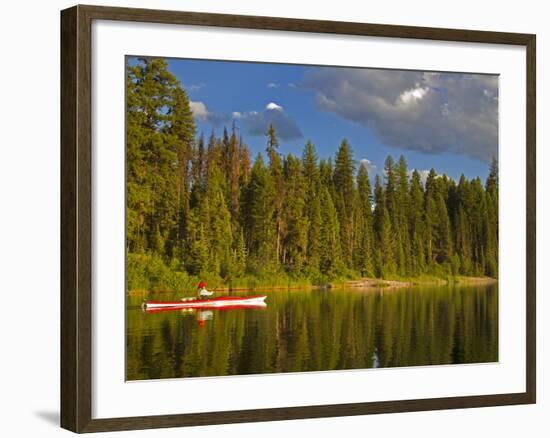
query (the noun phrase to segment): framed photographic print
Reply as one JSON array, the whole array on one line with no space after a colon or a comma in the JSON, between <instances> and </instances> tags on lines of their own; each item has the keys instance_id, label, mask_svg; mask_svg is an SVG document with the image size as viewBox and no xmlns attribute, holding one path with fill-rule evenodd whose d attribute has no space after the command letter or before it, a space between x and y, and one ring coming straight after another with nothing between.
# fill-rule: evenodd
<instances>
[{"instance_id":1,"label":"framed photographic print","mask_svg":"<svg viewBox=\"0 0 550 438\"><path fill-rule=\"evenodd\" d=\"M76 433L535 403L535 35L524 34L86 6L76 6L61 12L61 97L62 197L61 423Z\"/></svg>"}]
</instances>

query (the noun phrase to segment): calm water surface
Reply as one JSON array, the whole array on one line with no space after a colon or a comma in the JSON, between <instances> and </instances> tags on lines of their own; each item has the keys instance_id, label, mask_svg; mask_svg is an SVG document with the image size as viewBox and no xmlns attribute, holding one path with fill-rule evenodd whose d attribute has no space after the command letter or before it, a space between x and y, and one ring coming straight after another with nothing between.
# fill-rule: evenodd
<instances>
[{"instance_id":1,"label":"calm water surface","mask_svg":"<svg viewBox=\"0 0 550 438\"><path fill-rule=\"evenodd\" d=\"M159 300L179 299L182 295L166 294L130 296L127 301L127 380L328 370L490 362L498 361L498 286L476 286L417 287L393 290L298 290L265 292L267 307L259 309L248 309L189 311L176 310L157 313L144 313L139 306L145 298ZM263 292L239 293L234 295L256 295Z\"/></svg>"}]
</instances>

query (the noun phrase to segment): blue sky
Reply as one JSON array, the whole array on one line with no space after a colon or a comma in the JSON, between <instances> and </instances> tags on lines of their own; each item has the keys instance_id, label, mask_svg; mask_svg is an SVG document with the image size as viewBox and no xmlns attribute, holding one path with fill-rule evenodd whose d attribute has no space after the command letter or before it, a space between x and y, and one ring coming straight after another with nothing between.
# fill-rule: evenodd
<instances>
[{"instance_id":1,"label":"blue sky","mask_svg":"<svg viewBox=\"0 0 550 438\"><path fill-rule=\"evenodd\" d=\"M385 157L391 153L396 159L403 153L410 168L425 170L434 167L438 173L445 173L457 180L462 172L469 178L487 176L490 159L498 153L498 76L329 67L199 60L168 59L169 68L188 92L198 129L207 137L213 128L219 136L225 124L229 129L234 120L253 156L265 150L265 130L271 121L279 133L281 154L300 155L306 141L311 138L321 158L333 157L342 139L347 138L353 148L355 161L369 160L371 176L382 171Z\"/></svg>"}]
</instances>

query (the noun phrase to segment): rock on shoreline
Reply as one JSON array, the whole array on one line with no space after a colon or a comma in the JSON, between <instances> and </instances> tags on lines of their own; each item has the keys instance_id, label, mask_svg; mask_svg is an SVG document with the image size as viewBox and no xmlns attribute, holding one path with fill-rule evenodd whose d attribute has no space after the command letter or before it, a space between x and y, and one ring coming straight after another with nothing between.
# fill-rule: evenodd
<instances>
[{"instance_id":1,"label":"rock on shoreline","mask_svg":"<svg viewBox=\"0 0 550 438\"><path fill-rule=\"evenodd\" d=\"M407 280L388 280L373 278L365 278L358 280L351 280L339 285L331 285L327 286L333 288L342 287L359 288L363 289L374 288L399 288L423 285L444 285L448 284L471 285L485 285L497 283L498 279L487 277L451 277L447 279L439 278L423 278Z\"/></svg>"},{"instance_id":2,"label":"rock on shoreline","mask_svg":"<svg viewBox=\"0 0 550 438\"><path fill-rule=\"evenodd\" d=\"M387 280L371 278L365 278L365 279L349 281L345 283L345 286L353 288L392 288L409 287L415 284L411 281L407 281Z\"/></svg>"}]
</instances>

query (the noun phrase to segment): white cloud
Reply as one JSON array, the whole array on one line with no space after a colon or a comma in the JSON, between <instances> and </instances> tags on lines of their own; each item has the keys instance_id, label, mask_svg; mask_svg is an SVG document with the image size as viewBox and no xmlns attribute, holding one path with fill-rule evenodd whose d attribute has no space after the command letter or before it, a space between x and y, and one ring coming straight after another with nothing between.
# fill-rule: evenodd
<instances>
[{"instance_id":1,"label":"white cloud","mask_svg":"<svg viewBox=\"0 0 550 438\"><path fill-rule=\"evenodd\" d=\"M462 155L488 162L498 153L498 76L454 73L426 73L419 71L410 71L334 68L309 69L304 78L304 85L314 91L320 108L334 113L344 119L362 124L372 130L386 146L432 154L450 153Z\"/></svg>"},{"instance_id":2,"label":"white cloud","mask_svg":"<svg viewBox=\"0 0 550 438\"><path fill-rule=\"evenodd\" d=\"M411 178L414 171L415 170L419 173L422 184L425 185L429 174L430 172L430 170L422 169L413 169L409 171L409 175Z\"/></svg>"},{"instance_id":3,"label":"white cloud","mask_svg":"<svg viewBox=\"0 0 550 438\"><path fill-rule=\"evenodd\" d=\"M274 82L269 82L267 85L268 88L279 88L279 84L278 84Z\"/></svg>"},{"instance_id":4,"label":"white cloud","mask_svg":"<svg viewBox=\"0 0 550 438\"><path fill-rule=\"evenodd\" d=\"M193 114L196 119L202 121L206 121L216 126L219 126L232 120L238 120L241 125L249 134L257 136L264 136L270 124L274 125L276 129L278 137L282 140L290 140L302 137L302 133L298 125L294 119L284 111L283 107L273 102L268 103L263 111L235 111L231 113L218 113L210 111L204 103L200 101L190 101L190 107Z\"/></svg>"},{"instance_id":5,"label":"white cloud","mask_svg":"<svg viewBox=\"0 0 550 438\"><path fill-rule=\"evenodd\" d=\"M283 107L273 102L271 102L267 104L265 109L268 110L272 110L283 111Z\"/></svg>"},{"instance_id":6,"label":"white cloud","mask_svg":"<svg viewBox=\"0 0 550 438\"><path fill-rule=\"evenodd\" d=\"M369 173L376 170L377 166L369 160L365 158L360 160L360 166L364 166Z\"/></svg>"},{"instance_id":7,"label":"white cloud","mask_svg":"<svg viewBox=\"0 0 550 438\"><path fill-rule=\"evenodd\" d=\"M429 89L421 87L417 85L416 87L408 90L405 90L400 96L401 101L406 104L420 100L425 96Z\"/></svg>"},{"instance_id":8,"label":"white cloud","mask_svg":"<svg viewBox=\"0 0 550 438\"><path fill-rule=\"evenodd\" d=\"M189 104L193 115L197 120L210 122L213 126L219 126L229 121L230 119L228 115L223 113L211 112L203 102L199 101L190 101Z\"/></svg>"},{"instance_id":9,"label":"white cloud","mask_svg":"<svg viewBox=\"0 0 550 438\"><path fill-rule=\"evenodd\" d=\"M233 112L233 119L239 119L243 127L250 135L259 136L264 136L267 131L270 124L274 124L278 137L282 140L290 140L302 137L302 133L298 125L294 119L284 111L283 107L273 102L269 102L263 111Z\"/></svg>"},{"instance_id":10,"label":"white cloud","mask_svg":"<svg viewBox=\"0 0 550 438\"><path fill-rule=\"evenodd\" d=\"M203 102L199 101L190 101L189 104L194 117L200 120L207 120L208 116L209 116L209 112L206 106Z\"/></svg>"}]
</instances>

